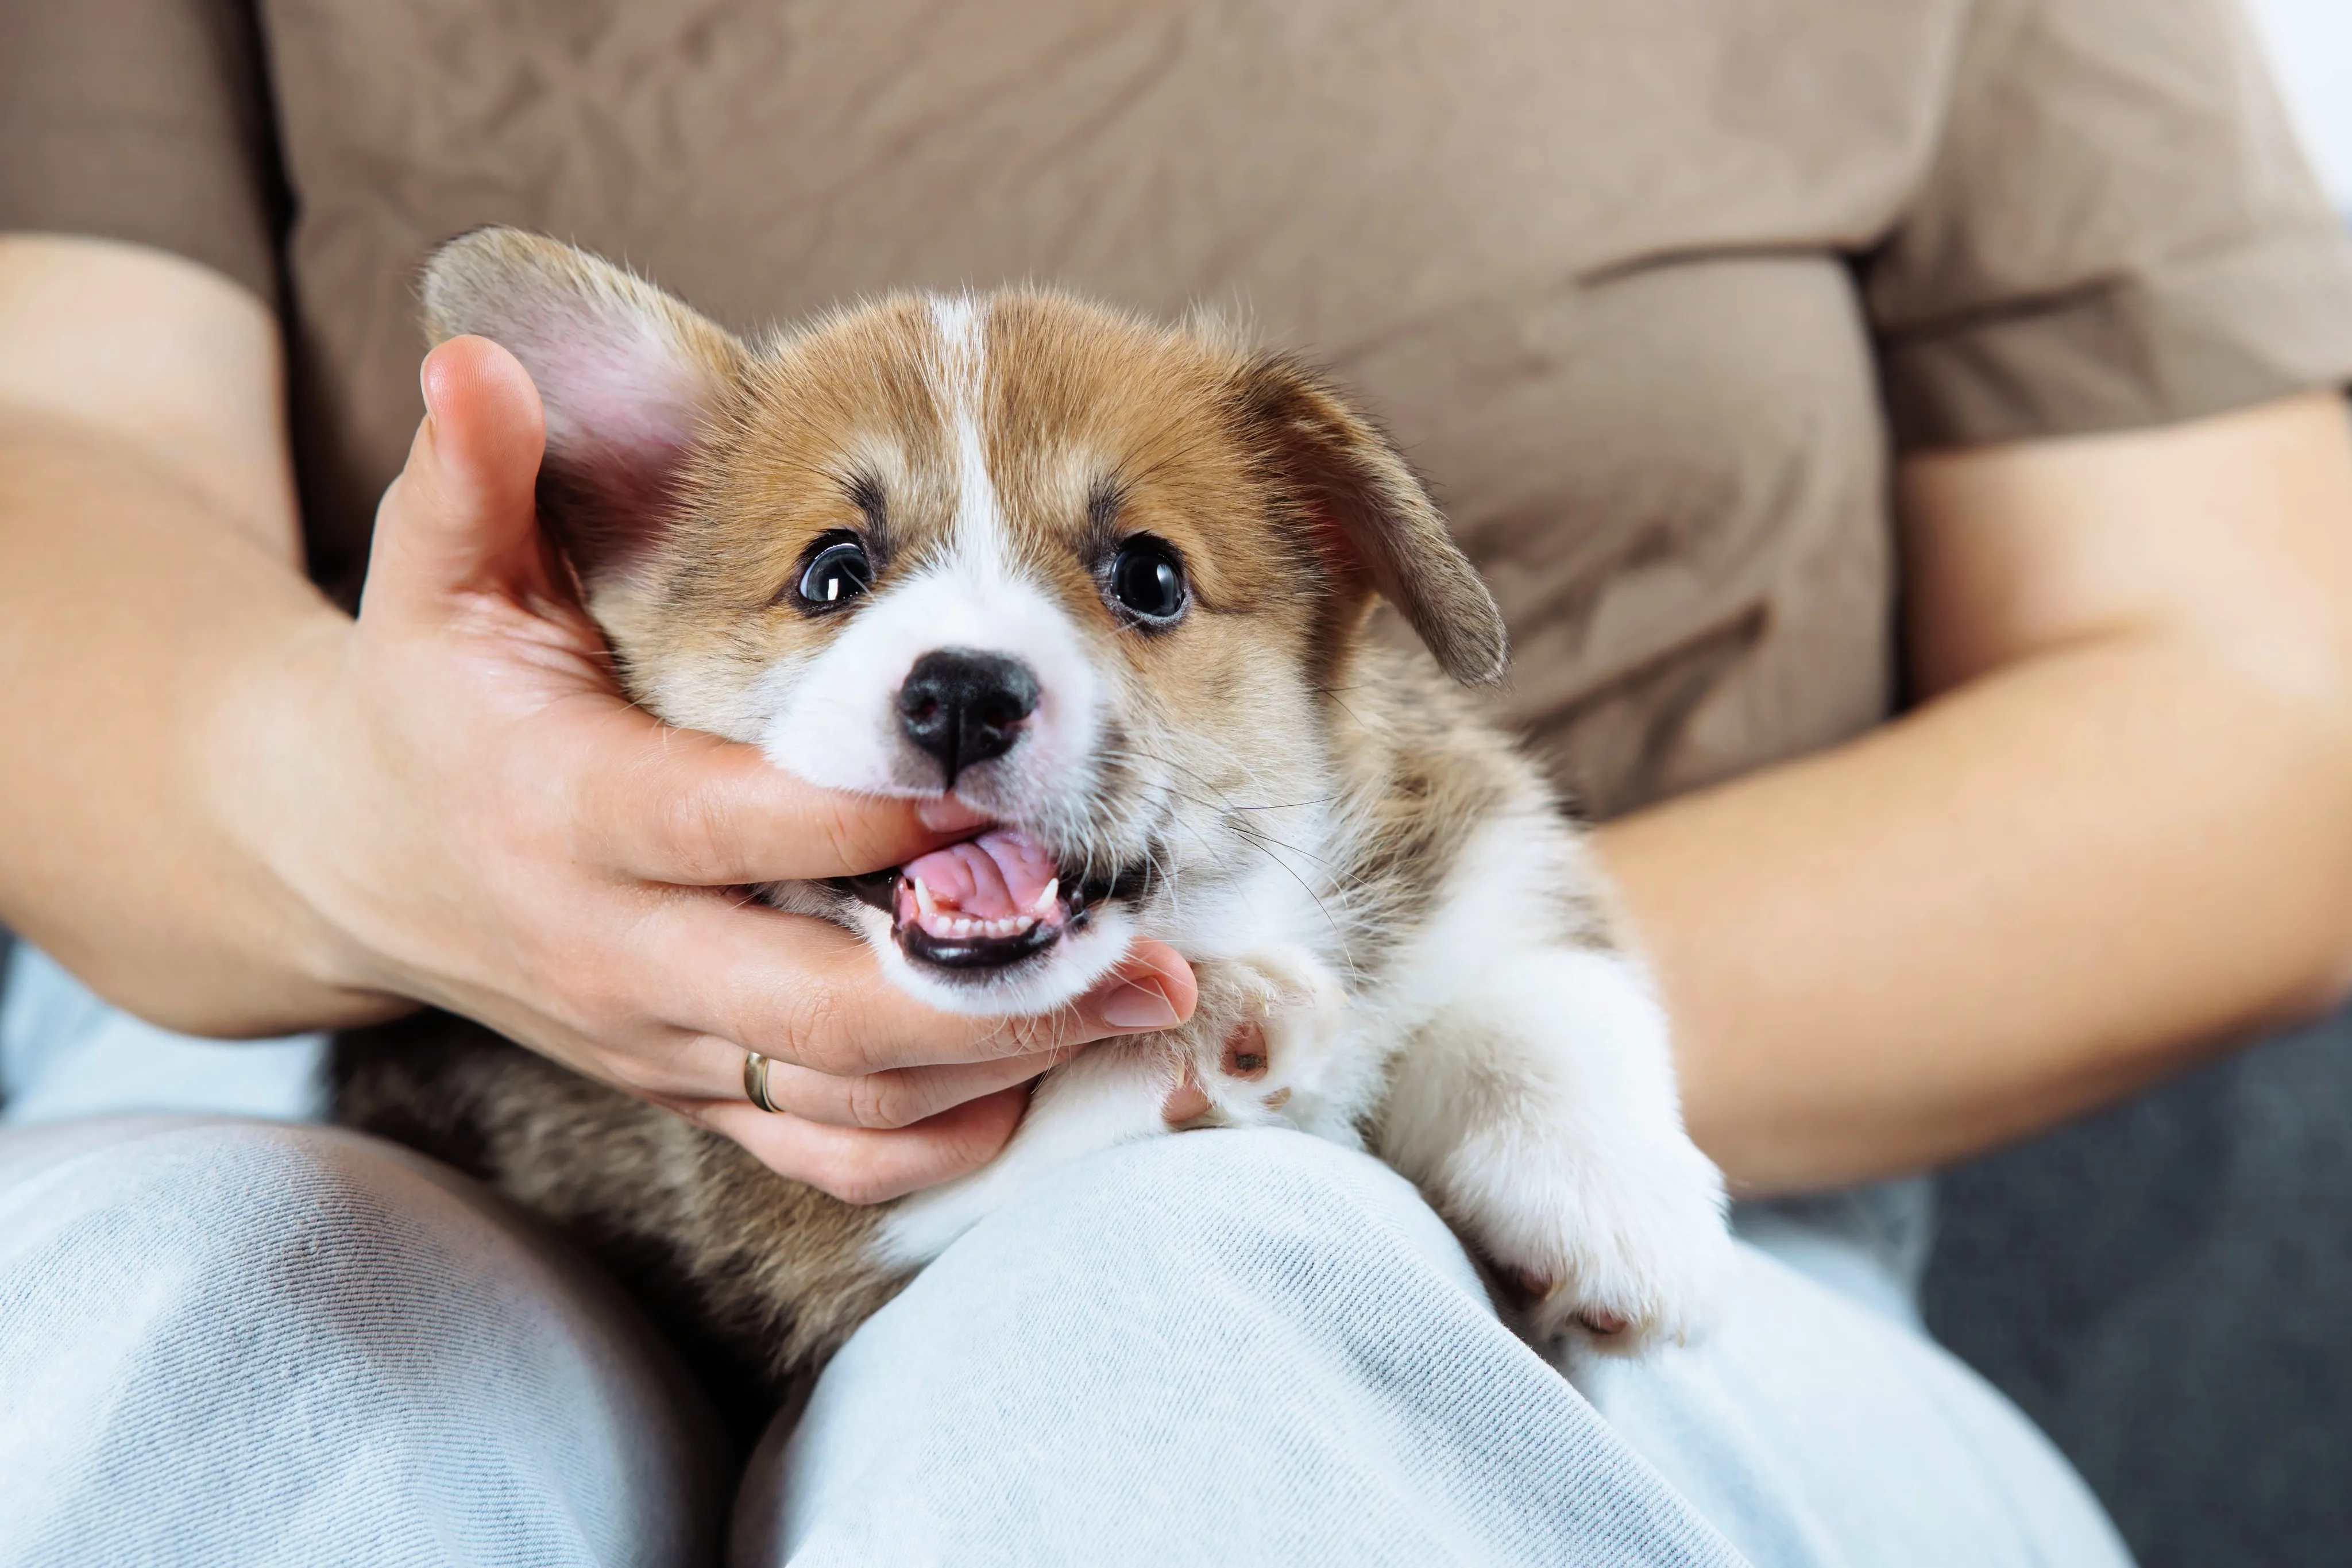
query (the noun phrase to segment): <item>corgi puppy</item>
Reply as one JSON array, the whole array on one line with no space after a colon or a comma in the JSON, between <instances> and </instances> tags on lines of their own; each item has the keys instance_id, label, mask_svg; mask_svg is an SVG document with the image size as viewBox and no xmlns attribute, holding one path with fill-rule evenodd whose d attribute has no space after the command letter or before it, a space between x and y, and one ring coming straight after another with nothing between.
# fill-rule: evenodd
<instances>
[{"instance_id":1,"label":"corgi puppy","mask_svg":"<svg viewBox=\"0 0 2352 1568\"><path fill-rule=\"evenodd\" d=\"M877 877L763 889L770 902L859 932L896 984L934 1007L989 1016L1045 1013L1087 993L1145 935L1176 946L1199 975L1199 1010L1182 1027L1097 1044L1041 1079L1015 1138L987 1168L889 1205L857 1208L773 1174L730 1142L448 1017L345 1037L337 1062L339 1115L477 1173L614 1262L718 1380L782 1390L973 1223L1092 1151L1172 1131L1162 1109L1181 1087L1196 1125L1288 1127L1370 1150L1407 1175L1496 1272L1529 1294L1532 1330L1628 1352L1700 1329L1729 1254L1721 1178L1683 1130L1665 1016L1578 836L1542 778L1459 690L1501 679L1505 632L1494 602L1396 448L1326 379L1208 326L1164 327L1035 288L967 297L897 295L746 343L631 274L545 237L494 227L453 240L427 266L423 300L432 339L478 332L512 351L538 384L548 418L539 504L635 699L665 721L751 744L809 783L876 795L958 795L998 826ZM1395 606L1423 645L1408 657L1364 635L1376 597Z\"/></svg>"}]
</instances>

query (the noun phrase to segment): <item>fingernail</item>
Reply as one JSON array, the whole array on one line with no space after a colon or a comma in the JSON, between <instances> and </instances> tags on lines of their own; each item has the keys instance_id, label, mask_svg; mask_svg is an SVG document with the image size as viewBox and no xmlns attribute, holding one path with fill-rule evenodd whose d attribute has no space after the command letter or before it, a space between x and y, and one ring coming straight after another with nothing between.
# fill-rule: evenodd
<instances>
[{"instance_id":1,"label":"fingernail","mask_svg":"<svg viewBox=\"0 0 2352 1568\"><path fill-rule=\"evenodd\" d=\"M1174 1027L1181 1020L1171 1002L1156 989L1129 981L1104 996L1097 1008L1103 1021L1118 1028L1141 1030Z\"/></svg>"},{"instance_id":2,"label":"fingernail","mask_svg":"<svg viewBox=\"0 0 2352 1568\"><path fill-rule=\"evenodd\" d=\"M917 808L918 819L926 829L940 832L961 831L986 825L994 819L988 814L976 810L952 795L919 802Z\"/></svg>"}]
</instances>

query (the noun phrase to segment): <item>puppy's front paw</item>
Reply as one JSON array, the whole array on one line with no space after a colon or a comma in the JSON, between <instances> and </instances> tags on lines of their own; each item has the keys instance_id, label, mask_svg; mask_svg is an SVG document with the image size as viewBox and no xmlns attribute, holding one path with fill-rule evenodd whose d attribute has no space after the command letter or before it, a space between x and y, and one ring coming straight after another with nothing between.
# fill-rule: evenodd
<instances>
[{"instance_id":1,"label":"puppy's front paw","mask_svg":"<svg viewBox=\"0 0 2352 1568\"><path fill-rule=\"evenodd\" d=\"M1499 1268L1528 1295L1532 1328L1544 1340L1572 1334L1610 1353L1635 1353L1659 1342L1689 1343L1710 1325L1732 1252L1720 1174L1677 1127L1643 1139L1622 1135L1605 1147L1572 1147L1566 1136L1522 1137L1473 1144L1459 1152L1450 1185L1457 1217Z\"/></svg>"}]
</instances>

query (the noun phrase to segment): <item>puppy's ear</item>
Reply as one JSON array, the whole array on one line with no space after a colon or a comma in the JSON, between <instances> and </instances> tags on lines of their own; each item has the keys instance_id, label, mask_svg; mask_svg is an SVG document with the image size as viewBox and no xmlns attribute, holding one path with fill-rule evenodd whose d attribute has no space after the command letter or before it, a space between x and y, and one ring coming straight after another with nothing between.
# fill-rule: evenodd
<instances>
[{"instance_id":1,"label":"puppy's ear","mask_svg":"<svg viewBox=\"0 0 2352 1568\"><path fill-rule=\"evenodd\" d=\"M667 523L681 466L703 426L721 409L740 380L747 355L737 340L669 295L619 268L565 244L519 230L488 226L444 244L427 263L423 279L424 324L435 344L466 333L488 337L513 353L533 378L546 410L547 445L537 488L541 517L587 584L626 571Z\"/></svg>"},{"instance_id":2,"label":"puppy's ear","mask_svg":"<svg viewBox=\"0 0 2352 1568\"><path fill-rule=\"evenodd\" d=\"M1242 374L1240 400L1245 422L1287 489L1306 509L1318 547L1338 573L1370 585L1398 607L1446 672L1464 685L1493 684L1502 679L1507 660L1507 632L1498 608L1422 484L1389 440L1325 379L1285 356L1265 355L1252 360Z\"/></svg>"}]
</instances>

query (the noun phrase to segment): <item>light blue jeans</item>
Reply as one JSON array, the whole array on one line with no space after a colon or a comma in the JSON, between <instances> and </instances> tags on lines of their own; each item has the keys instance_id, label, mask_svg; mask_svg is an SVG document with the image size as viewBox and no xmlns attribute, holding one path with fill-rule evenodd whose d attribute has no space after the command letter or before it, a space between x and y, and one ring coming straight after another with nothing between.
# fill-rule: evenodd
<instances>
[{"instance_id":1,"label":"light blue jeans","mask_svg":"<svg viewBox=\"0 0 2352 1568\"><path fill-rule=\"evenodd\" d=\"M2016 1410L1924 1337L1908 1308L1900 1206L1865 1198L1751 1217L1726 1322L1703 1346L1637 1361L1550 1364L1504 1328L1463 1250L1408 1184L1373 1161L1293 1133L1191 1133L1112 1152L971 1232L850 1341L799 1418L772 1429L739 1484L719 1458L699 1397L619 1295L562 1247L468 1183L379 1142L287 1121L314 1105L317 1041L223 1047L161 1037L94 1002L47 962L20 949L0 1021L0 1060L11 1094L0 1136L0 1563L685 1564L726 1554L736 1564L1066 1563L2115 1564L2126 1555L2082 1483ZM180 1068L213 1115L88 1119L100 1110L185 1110Z\"/></svg>"}]
</instances>

